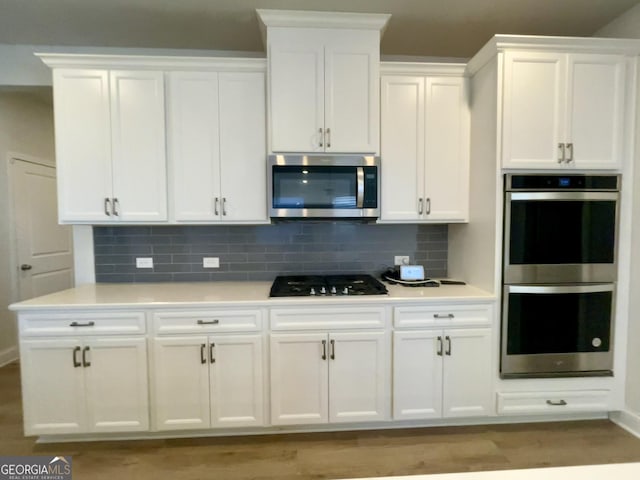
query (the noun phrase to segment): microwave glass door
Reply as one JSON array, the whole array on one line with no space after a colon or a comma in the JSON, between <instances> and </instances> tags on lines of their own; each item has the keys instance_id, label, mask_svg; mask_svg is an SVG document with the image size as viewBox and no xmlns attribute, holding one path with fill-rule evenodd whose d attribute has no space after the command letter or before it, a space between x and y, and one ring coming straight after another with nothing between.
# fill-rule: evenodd
<instances>
[{"instance_id":1,"label":"microwave glass door","mask_svg":"<svg viewBox=\"0 0 640 480\"><path fill-rule=\"evenodd\" d=\"M335 166L331 167L325 166L318 167L310 166L273 166L273 208L296 209L355 209L357 205L358 184L357 173L357 167Z\"/></svg>"}]
</instances>

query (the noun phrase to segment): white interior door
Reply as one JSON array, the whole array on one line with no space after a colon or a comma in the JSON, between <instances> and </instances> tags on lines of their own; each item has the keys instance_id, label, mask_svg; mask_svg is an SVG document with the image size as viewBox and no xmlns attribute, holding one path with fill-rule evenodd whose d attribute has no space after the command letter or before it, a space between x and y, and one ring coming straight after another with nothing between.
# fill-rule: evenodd
<instances>
[{"instance_id":1,"label":"white interior door","mask_svg":"<svg viewBox=\"0 0 640 480\"><path fill-rule=\"evenodd\" d=\"M73 287L72 227L57 225L57 196L55 168L13 158L10 162L11 185L13 205L13 216L16 234L19 299L23 300Z\"/></svg>"}]
</instances>

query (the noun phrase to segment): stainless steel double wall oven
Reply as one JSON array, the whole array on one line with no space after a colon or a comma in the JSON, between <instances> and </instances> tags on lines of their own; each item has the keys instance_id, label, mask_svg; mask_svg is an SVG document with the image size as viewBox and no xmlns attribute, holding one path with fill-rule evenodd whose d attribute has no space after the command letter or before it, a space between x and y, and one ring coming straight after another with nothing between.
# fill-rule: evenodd
<instances>
[{"instance_id":1,"label":"stainless steel double wall oven","mask_svg":"<svg viewBox=\"0 0 640 480\"><path fill-rule=\"evenodd\" d=\"M615 283L617 276L617 247L619 188L620 177L616 175L533 175L507 174L505 178L505 189L501 374L503 378L530 376L531 377L612 375Z\"/></svg>"}]
</instances>

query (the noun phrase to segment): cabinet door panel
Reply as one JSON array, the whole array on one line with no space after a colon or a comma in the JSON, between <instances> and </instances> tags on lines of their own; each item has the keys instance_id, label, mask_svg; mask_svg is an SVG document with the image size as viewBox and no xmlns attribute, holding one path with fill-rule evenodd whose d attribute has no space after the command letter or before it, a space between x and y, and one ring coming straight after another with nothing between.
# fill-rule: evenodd
<instances>
[{"instance_id":1,"label":"cabinet door panel","mask_svg":"<svg viewBox=\"0 0 640 480\"><path fill-rule=\"evenodd\" d=\"M85 366L86 394L89 413L88 423L91 431L98 432L144 431L149 429L148 383L146 338L97 337L85 340L84 347L90 349L84 355L90 366Z\"/></svg>"},{"instance_id":2,"label":"cabinet door panel","mask_svg":"<svg viewBox=\"0 0 640 480\"><path fill-rule=\"evenodd\" d=\"M625 64L624 57L613 55L576 55L568 56L568 85L566 142L573 144L573 161L576 167L587 168L618 168L621 162L624 113L624 80Z\"/></svg>"},{"instance_id":3,"label":"cabinet door panel","mask_svg":"<svg viewBox=\"0 0 640 480\"><path fill-rule=\"evenodd\" d=\"M328 419L328 344L326 334L316 333L312 334L271 334L270 342L271 388L271 421L274 425L327 423ZM327 354L323 360L323 339L326 343Z\"/></svg>"},{"instance_id":4,"label":"cabinet door panel","mask_svg":"<svg viewBox=\"0 0 640 480\"><path fill-rule=\"evenodd\" d=\"M327 131L326 148L327 152L376 153L379 149L378 121L379 117L379 33L375 31L337 31L325 40L325 115L324 126Z\"/></svg>"},{"instance_id":5,"label":"cabinet door panel","mask_svg":"<svg viewBox=\"0 0 640 480\"><path fill-rule=\"evenodd\" d=\"M383 332L359 332L355 333L330 333L329 396L329 418L331 422L351 422L385 420L389 418L389 398L390 394L389 381L388 336Z\"/></svg>"},{"instance_id":6,"label":"cabinet door panel","mask_svg":"<svg viewBox=\"0 0 640 480\"><path fill-rule=\"evenodd\" d=\"M211 337L209 341L210 347L210 362L211 414L212 426L226 427L247 426L258 426L264 424L263 381L263 375L262 334L254 335L235 335Z\"/></svg>"},{"instance_id":7,"label":"cabinet door panel","mask_svg":"<svg viewBox=\"0 0 640 480\"><path fill-rule=\"evenodd\" d=\"M29 340L21 342L21 376L23 396L24 426L26 435L66 434L87 432L83 369L81 365L81 338L65 338L63 339ZM74 360L78 362L74 367Z\"/></svg>"},{"instance_id":8,"label":"cabinet door panel","mask_svg":"<svg viewBox=\"0 0 640 480\"><path fill-rule=\"evenodd\" d=\"M164 91L163 72L145 71L110 71L111 93L111 108L112 150L114 197L118 200L118 219L125 221L167 221L165 138Z\"/></svg>"},{"instance_id":9,"label":"cabinet door panel","mask_svg":"<svg viewBox=\"0 0 640 480\"><path fill-rule=\"evenodd\" d=\"M105 213L104 199L112 197L112 188L109 85L109 76L107 70L55 69L53 73L55 116L59 221L65 222L106 221L110 219Z\"/></svg>"},{"instance_id":10,"label":"cabinet door panel","mask_svg":"<svg viewBox=\"0 0 640 480\"><path fill-rule=\"evenodd\" d=\"M251 73L220 73L219 78L219 89L220 147L222 192L221 221L267 221L266 200L266 122L265 75L259 71Z\"/></svg>"},{"instance_id":11,"label":"cabinet door panel","mask_svg":"<svg viewBox=\"0 0 640 480\"><path fill-rule=\"evenodd\" d=\"M453 329L444 331L445 341L443 392L443 417L478 416L490 415L492 409L492 380L491 361L493 353L490 329Z\"/></svg>"},{"instance_id":12,"label":"cabinet door panel","mask_svg":"<svg viewBox=\"0 0 640 480\"><path fill-rule=\"evenodd\" d=\"M319 131L324 128L324 52L321 31L311 29L271 28L269 32L270 110L271 143L270 147L273 152L303 152L324 151L324 137Z\"/></svg>"},{"instance_id":13,"label":"cabinet door panel","mask_svg":"<svg viewBox=\"0 0 640 480\"><path fill-rule=\"evenodd\" d=\"M381 221L416 220L420 218L418 207L418 199L423 197L425 128L424 103L424 78L409 76L388 76L381 79L381 157L383 161L381 188Z\"/></svg>"},{"instance_id":14,"label":"cabinet door panel","mask_svg":"<svg viewBox=\"0 0 640 480\"><path fill-rule=\"evenodd\" d=\"M157 430L177 430L186 429L209 428L210 423L209 376L209 365L207 351L207 336L164 337L159 337L154 340L154 360L153 364L154 392L153 398L155 414L155 425Z\"/></svg>"},{"instance_id":15,"label":"cabinet door panel","mask_svg":"<svg viewBox=\"0 0 640 480\"><path fill-rule=\"evenodd\" d=\"M175 221L201 221L218 219L220 215L215 215L215 198L220 196L220 165L218 109L218 73L184 72L173 72L168 75L168 146L170 166L172 215Z\"/></svg>"},{"instance_id":16,"label":"cabinet door panel","mask_svg":"<svg viewBox=\"0 0 640 480\"><path fill-rule=\"evenodd\" d=\"M443 356L437 354L443 347L442 332L438 330L423 330L425 331L393 332L393 419L413 419L440 418L442 414L442 362Z\"/></svg>"},{"instance_id":17,"label":"cabinet door panel","mask_svg":"<svg viewBox=\"0 0 640 480\"><path fill-rule=\"evenodd\" d=\"M425 186L425 219L443 221L464 221L468 218L469 162L469 115L464 78L434 78L426 78L426 125L424 178Z\"/></svg>"},{"instance_id":18,"label":"cabinet door panel","mask_svg":"<svg viewBox=\"0 0 640 480\"><path fill-rule=\"evenodd\" d=\"M565 141L561 137L564 121L565 76L564 65L566 55L549 52L507 52L504 57L502 143L503 167L507 168L530 167L554 167L558 165L558 143Z\"/></svg>"}]
</instances>

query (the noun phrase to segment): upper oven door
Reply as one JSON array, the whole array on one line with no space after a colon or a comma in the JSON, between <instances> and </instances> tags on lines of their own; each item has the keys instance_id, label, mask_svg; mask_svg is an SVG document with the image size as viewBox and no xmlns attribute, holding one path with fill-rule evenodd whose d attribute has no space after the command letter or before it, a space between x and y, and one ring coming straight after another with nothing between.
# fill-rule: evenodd
<instances>
[{"instance_id":1,"label":"upper oven door","mask_svg":"<svg viewBox=\"0 0 640 480\"><path fill-rule=\"evenodd\" d=\"M270 216L278 218L364 218L375 218L379 215L378 198L378 160L374 157L356 157L272 156L269 163Z\"/></svg>"},{"instance_id":2,"label":"upper oven door","mask_svg":"<svg viewBox=\"0 0 640 480\"><path fill-rule=\"evenodd\" d=\"M618 208L618 192L505 192L504 264L504 284L594 282L611 282L616 280L616 243Z\"/></svg>"}]
</instances>

